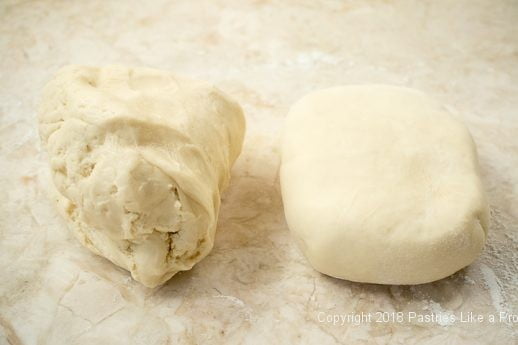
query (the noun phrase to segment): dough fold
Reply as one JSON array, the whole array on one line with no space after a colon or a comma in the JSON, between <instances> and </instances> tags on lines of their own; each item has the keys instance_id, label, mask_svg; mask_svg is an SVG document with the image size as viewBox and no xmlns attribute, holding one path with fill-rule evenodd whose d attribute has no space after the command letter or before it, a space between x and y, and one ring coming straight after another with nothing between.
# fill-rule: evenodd
<instances>
[{"instance_id":1,"label":"dough fold","mask_svg":"<svg viewBox=\"0 0 518 345\"><path fill-rule=\"evenodd\" d=\"M74 233L84 246L131 272L134 279L149 287L154 287L165 282L177 272L190 269L211 251L213 244L220 203L220 194L229 182L231 168L241 150L245 128L245 121L241 107L220 91L207 83L177 77L170 73L146 68L68 66L59 71L53 80L45 87L39 111L39 125L42 141L49 154L52 176L59 195L59 207Z\"/></svg>"}]
</instances>

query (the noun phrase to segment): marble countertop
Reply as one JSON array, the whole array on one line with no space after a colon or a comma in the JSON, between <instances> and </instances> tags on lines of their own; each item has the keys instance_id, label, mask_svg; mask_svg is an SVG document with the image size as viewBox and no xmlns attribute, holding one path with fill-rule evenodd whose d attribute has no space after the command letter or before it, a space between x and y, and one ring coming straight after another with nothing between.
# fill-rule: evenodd
<instances>
[{"instance_id":1,"label":"marble countertop","mask_svg":"<svg viewBox=\"0 0 518 345\"><path fill-rule=\"evenodd\" d=\"M512 0L434 1L359 0L153 1L5 1L0 2L0 285L0 345L105 344L345 344L517 344L518 335L518 292L518 3ZM278 180L279 142L284 117L290 104L307 92L334 84L385 83L417 88L447 104L470 128L477 144L492 215L489 240L481 257L473 265L441 281L417 286L385 286L353 283L324 276L311 269L291 238L284 219ZM234 168L232 181L223 198L215 246L211 254L189 272L180 273L160 288L148 289L133 281L127 272L88 252L73 237L47 197L51 189L46 153L40 148L35 109L42 86L60 66L71 63L100 65L112 63L154 67L213 82L238 100L245 110L249 127L243 152ZM423 322L416 315L435 318Z\"/></svg>"}]
</instances>

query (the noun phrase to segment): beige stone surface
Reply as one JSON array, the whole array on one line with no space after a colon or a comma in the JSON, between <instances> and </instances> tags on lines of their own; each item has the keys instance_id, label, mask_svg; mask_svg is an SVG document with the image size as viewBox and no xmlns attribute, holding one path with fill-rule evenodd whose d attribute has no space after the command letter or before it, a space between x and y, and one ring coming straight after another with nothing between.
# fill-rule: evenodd
<instances>
[{"instance_id":1,"label":"beige stone surface","mask_svg":"<svg viewBox=\"0 0 518 345\"><path fill-rule=\"evenodd\" d=\"M231 344L235 343L254 344L517 344L518 322L500 322L499 315L518 314L518 2L510 0L412 1L279 1L7 1L0 2L0 292L0 344ZM491 207L490 237L482 256L468 268L438 282L416 286L383 286L353 283L326 277L312 270L291 238L285 223L278 182L279 140L285 115L291 103L309 91L336 84L385 83L416 88L449 105L470 130L476 142ZM127 272L88 252L73 237L47 197L51 190L46 154L40 146L37 130L36 107L43 84L62 66L71 63L98 65L115 63L158 68L213 82L241 103L246 113L248 128L243 153L235 165L230 188L224 193L214 251L191 271L179 274L160 288L147 289L132 280ZM327 322L327 317L355 315L371 312L372 322ZM403 312L404 322L376 322L376 312ZM427 323L407 318L409 312L441 318ZM485 317L483 322L460 322L461 311L466 320L468 312ZM493 324L487 318L497 316Z\"/></svg>"}]
</instances>

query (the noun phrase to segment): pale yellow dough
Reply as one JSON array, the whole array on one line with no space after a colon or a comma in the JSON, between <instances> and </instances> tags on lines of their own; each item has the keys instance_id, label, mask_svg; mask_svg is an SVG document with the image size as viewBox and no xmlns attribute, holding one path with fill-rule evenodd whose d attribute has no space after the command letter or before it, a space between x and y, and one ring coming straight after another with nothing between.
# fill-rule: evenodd
<instances>
[{"instance_id":1,"label":"pale yellow dough","mask_svg":"<svg viewBox=\"0 0 518 345\"><path fill-rule=\"evenodd\" d=\"M374 85L337 87L312 93L304 97L293 106L287 118L282 154L281 175L282 195L288 225L310 263L317 270L328 275L353 281L386 284L416 284L429 282L443 278L472 263L483 248L488 226L488 206L481 181L475 145L466 127L452 117L440 106L421 92L399 87Z\"/></svg>"},{"instance_id":2,"label":"pale yellow dough","mask_svg":"<svg viewBox=\"0 0 518 345\"><path fill-rule=\"evenodd\" d=\"M166 281L179 271L190 269L211 251L213 244L220 202L220 193L229 181L231 167L241 150L245 127L244 117L240 106L210 84L177 77L170 73L151 69L114 66L102 68L78 66L69 66L61 70L45 88L39 114L41 138L49 154L53 179L59 193L59 204L74 233L85 246L131 272L134 279L149 287L154 287Z\"/></svg>"}]
</instances>

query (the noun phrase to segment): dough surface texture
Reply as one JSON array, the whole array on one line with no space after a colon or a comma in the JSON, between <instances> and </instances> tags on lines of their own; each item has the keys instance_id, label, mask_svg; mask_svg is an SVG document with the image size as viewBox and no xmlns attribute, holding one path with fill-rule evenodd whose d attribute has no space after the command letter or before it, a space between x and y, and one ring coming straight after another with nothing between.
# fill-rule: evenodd
<instances>
[{"instance_id":1,"label":"dough surface texture","mask_svg":"<svg viewBox=\"0 0 518 345\"><path fill-rule=\"evenodd\" d=\"M283 200L287 222L302 251L315 269L330 276L360 282L387 284L418 284L434 281L450 275L473 262L483 248L487 234L489 211L480 176L476 149L468 129L439 105L421 92L405 88L379 85L337 87L314 92L302 98L291 108L286 121L280 174Z\"/></svg>"},{"instance_id":2,"label":"dough surface texture","mask_svg":"<svg viewBox=\"0 0 518 345\"><path fill-rule=\"evenodd\" d=\"M40 135L49 155L52 177L57 190L59 208L73 232L83 245L95 253L130 271L134 279L149 287L154 287L165 282L177 272L190 269L210 252L213 246L220 201L220 194L229 181L231 167L241 150L245 128L245 120L240 106L210 84L177 77L170 73L146 68L69 66L62 69L45 87L39 111Z\"/></svg>"}]
</instances>

